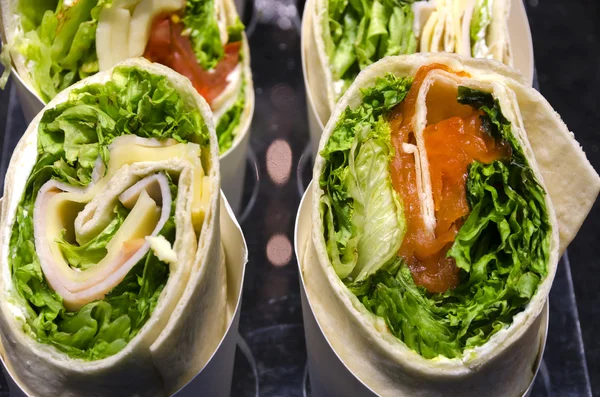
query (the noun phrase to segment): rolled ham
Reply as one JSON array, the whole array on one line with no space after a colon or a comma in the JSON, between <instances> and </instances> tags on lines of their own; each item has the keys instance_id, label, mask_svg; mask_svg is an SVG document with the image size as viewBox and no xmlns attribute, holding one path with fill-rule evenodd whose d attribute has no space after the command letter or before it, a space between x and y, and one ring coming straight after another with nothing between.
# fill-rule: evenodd
<instances>
[{"instance_id":1,"label":"rolled ham","mask_svg":"<svg viewBox=\"0 0 600 397\"><path fill-rule=\"evenodd\" d=\"M93 267L87 270L72 269L61 254L57 241L62 228L70 225L58 222L67 221L55 209L58 205L68 214L85 202L86 192L52 180L43 185L37 198L34 209L34 228L35 242L44 275L53 289L60 294L66 307L70 310L76 310L94 300L101 299L111 290L119 284L135 264L146 255L150 247L144 238L156 236L169 218L172 199L167 179L164 174L159 173L143 178L122 192L111 186L113 201L118 200L131 211L119 230L107 247L108 251L106 257ZM92 207L93 217L86 222L73 225L75 235L79 234L77 226L95 229L96 224L101 223L105 226L104 218L110 218L110 214L102 214ZM140 233L140 225L145 226L154 225L150 234ZM113 211L108 206L104 206L104 211ZM85 203L84 211L91 204ZM87 189L94 190L95 184Z\"/></svg>"}]
</instances>

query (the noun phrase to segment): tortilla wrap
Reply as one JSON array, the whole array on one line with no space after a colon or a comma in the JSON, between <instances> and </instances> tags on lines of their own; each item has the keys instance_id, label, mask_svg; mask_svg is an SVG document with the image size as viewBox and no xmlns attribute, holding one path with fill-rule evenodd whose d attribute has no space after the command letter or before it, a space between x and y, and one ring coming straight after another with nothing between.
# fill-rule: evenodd
<instances>
[{"instance_id":1,"label":"tortilla wrap","mask_svg":"<svg viewBox=\"0 0 600 397\"><path fill-rule=\"evenodd\" d=\"M312 208L312 240L298 249L305 253L301 265L308 299L320 326L335 352L354 375L377 394L384 396L478 396L521 396L534 378L533 367L539 351L540 313L547 300L560 256L574 237L591 208L600 190L600 178L594 170L573 135L544 98L527 84L519 74L497 62L466 58L449 54L417 54L408 56L389 57L374 64L363 71L340 100L324 130L312 177L322 183L313 183ZM490 93L499 105L537 180L546 193L544 200L551 229L548 233L549 251L546 262L547 272L528 302L507 324L481 344L464 348L461 354L451 359L441 353L432 358L425 358L392 333L386 319L372 314L349 288L332 264L323 216L325 192L321 178L326 170L327 162L323 154L335 128L347 109L357 109L363 101L361 91L375 86L377 79L391 74L399 78L414 76L421 67L430 64L446 65L455 72L467 72L471 77L462 77L439 70L430 71L420 88L412 124L416 142L416 171L423 183L417 183L424 226L437 220L431 218L431 180L425 146L421 143L427 118L426 93L437 84L458 85ZM385 230L378 229L383 239Z\"/></svg>"},{"instance_id":2,"label":"tortilla wrap","mask_svg":"<svg viewBox=\"0 0 600 397\"><path fill-rule=\"evenodd\" d=\"M170 395L188 382L209 360L230 324L238 297L228 294L226 268L219 227L219 172L218 149L211 112L206 102L185 78L166 67L140 59L133 59L77 83L57 95L32 122L15 149L7 171L2 207L0 260L2 264L2 283L0 305L0 333L7 363L18 381L30 394L40 396L75 396L84 395L107 396L125 395L156 396ZM146 138L127 134L114 138L109 148L112 157L107 166L99 157L94 166L93 181L81 188L51 179L44 184L59 197L62 191L86 190L90 194L82 199L84 205L78 215L87 218L79 229L75 219L75 232L97 234L100 221L95 224L109 202L121 201L134 212L144 196L165 204L170 197L172 203L170 216L175 228L172 245L162 234L146 237L140 250L153 254L169 268L166 282L156 299L154 308L139 330L116 352L101 353L101 358L85 357L52 345L33 335L29 318L36 314L14 283L9 254L14 248L11 240L15 227L16 215L33 169L45 150L38 151L38 133L45 114L76 98L78 92L99 85L104 88L122 78L122 73L144 73L146 81L163 79L182 101L184 114L199 116L206 127L208 141L195 143L181 139L181 125L168 133L168 139ZM51 212L52 197L45 208L41 192L37 196L32 223L36 231L35 249L42 266L46 279L53 286L61 259L39 251L39 246L54 244L52 239L44 241L44 234L52 225L44 225L44 219L62 219L66 225L74 216L62 217L69 212ZM111 275L93 285L104 288L99 297L93 294L80 301L63 298L64 305L77 309L91 300L92 305L113 295L115 286L121 288L122 279L112 280L114 287L100 285L109 282ZM161 187L162 198L158 197L154 180L170 178L171 194ZM114 236L127 232L127 217ZM85 293L85 285L80 283L75 286ZM140 217L132 226L141 227ZM112 256L108 242L106 257ZM130 85L131 78L120 83ZM87 273L84 267L77 275ZM183 148L179 154L171 152Z\"/></svg>"},{"instance_id":3,"label":"tortilla wrap","mask_svg":"<svg viewBox=\"0 0 600 397\"><path fill-rule=\"evenodd\" d=\"M243 106L239 115L235 116L236 124L231 131L226 131L227 139L218 135L222 156L246 140L254 108L254 94L250 61L250 54L246 35L242 30L241 36L240 63L228 76L228 85L213 102L211 106L216 127L223 120L222 130L226 130L227 125L231 123L231 115L227 116L228 111L234 112L236 103L242 100ZM99 13L94 26L101 26L99 34L92 40L91 49L101 46L98 40L107 38L112 29L125 29L121 31L114 31L115 41L105 43L102 47L108 49L103 52L116 57L107 60L99 56L100 71L110 68L120 61L130 58L143 56L144 44L131 45L131 53L121 54L117 47L130 30L136 29L143 33L144 42L148 41L149 32L135 25L141 18L135 18L140 13L142 17L144 12L135 13L136 8L160 7L165 12L173 12L186 5L184 0L163 0L159 1L143 0L115 0L112 7L104 6ZM27 0L2 0L0 4L2 13L3 41L9 48L14 69L27 88L27 93L32 95L35 109L24 112L32 117L52 98L41 91L41 80L51 80L36 78L35 68L39 61L27 57L22 50L24 43L31 41L25 38L27 34L32 34L30 28L25 27L26 19L19 5L23 2L23 7L43 7L37 4L28 6ZM238 17L235 5L232 0L215 0L214 12L220 28L222 39L227 39L227 27L235 25ZM101 12L114 9L122 11L128 10L131 15L120 21L116 21L107 27L101 22L106 18ZM92 5L107 3L103 0L87 0ZM72 47L73 52L89 50Z\"/></svg>"}]
</instances>

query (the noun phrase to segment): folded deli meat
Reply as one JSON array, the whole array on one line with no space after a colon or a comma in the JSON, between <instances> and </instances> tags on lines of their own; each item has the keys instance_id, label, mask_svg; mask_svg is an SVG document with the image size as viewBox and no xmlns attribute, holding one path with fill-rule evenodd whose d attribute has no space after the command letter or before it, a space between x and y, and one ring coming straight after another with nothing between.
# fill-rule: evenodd
<instances>
[{"instance_id":1,"label":"folded deli meat","mask_svg":"<svg viewBox=\"0 0 600 397\"><path fill-rule=\"evenodd\" d=\"M219 155L210 108L186 78L163 66L140 59L127 61L76 84L56 96L33 121L15 150L7 174L2 205L0 262L2 266L0 296L0 331L6 365L27 392L37 396L132 396L161 396L170 394L190 380L206 364L224 334L232 315L227 304L226 272L219 231Z\"/></svg>"},{"instance_id":2,"label":"folded deli meat","mask_svg":"<svg viewBox=\"0 0 600 397\"><path fill-rule=\"evenodd\" d=\"M254 99L247 41L232 0L100 0L56 1L20 0L2 0L2 14L6 37L14 65L21 77L45 103L53 98L62 90L83 78L111 68L118 63L127 59L143 56L149 60L166 65L188 78L199 93L206 99L214 113L216 130L222 154L247 132Z\"/></svg>"},{"instance_id":3,"label":"folded deli meat","mask_svg":"<svg viewBox=\"0 0 600 397\"><path fill-rule=\"evenodd\" d=\"M442 0L394 1L380 0L346 1L308 0L305 14L303 44L304 57L308 57L308 77L317 110L324 124L336 103L360 71L383 57L422 52L449 52L471 57L493 59L512 66L512 56L507 24L511 0Z\"/></svg>"},{"instance_id":4,"label":"folded deli meat","mask_svg":"<svg viewBox=\"0 0 600 397\"><path fill-rule=\"evenodd\" d=\"M568 129L545 100L514 73L496 62L449 55L420 54L387 58L364 70L340 101L324 131L314 169L313 222L314 254L302 264L309 301L326 336L347 367L373 390L384 396L520 396L532 380L534 363L539 353L540 317L553 280L560 255L577 232L600 190L600 179Z\"/></svg>"}]
</instances>

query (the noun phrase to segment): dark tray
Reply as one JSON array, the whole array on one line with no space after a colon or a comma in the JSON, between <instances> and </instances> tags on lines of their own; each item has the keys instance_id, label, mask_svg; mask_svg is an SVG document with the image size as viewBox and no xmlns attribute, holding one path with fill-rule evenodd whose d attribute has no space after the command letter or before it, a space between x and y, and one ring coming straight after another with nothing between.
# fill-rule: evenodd
<instances>
[{"instance_id":1,"label":"dark tray","mask_svg":"<svg viewBox=\"0 0 600 397\"><path fill-rule=\"evenodd\" d=\"M244 18L250 43L256 95L256 106L251 132L251 148L248 157L243 204L239 217L249 249L249 259L244 286L239 338L231 396L293 397L310 395L307 385L306 354L300 299L298 269L293 246L293 233L296 214L303 190L311 178L312 162L307 145L309 139L304 85L300 53L300 32L303 1L285 0L247 0ZM533 397L558 396L592 396L568 257L566 253L561 260L550 295L550 314L548 340L542 364L532 393ZM13 149L26 127L14 87L10 82L5 91L0 91L0 171L2 181ZM5 381L0 377L0 397L8 395Z\"/></svg>"}]
</instances>

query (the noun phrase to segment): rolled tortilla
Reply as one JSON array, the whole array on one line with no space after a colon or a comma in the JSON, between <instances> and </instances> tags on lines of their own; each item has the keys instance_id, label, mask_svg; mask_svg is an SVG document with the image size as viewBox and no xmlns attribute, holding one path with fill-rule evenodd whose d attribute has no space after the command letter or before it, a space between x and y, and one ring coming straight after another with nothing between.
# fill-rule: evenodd
<instances>
[{"instance_id":1,"label":"rolled tortilla","mask_svg":"<svg viewBox=\"0 0 600 397\"><path fill-rule=\"evenodd\" d=\"M317 112L324 124L338 101L360 71L372 63L386 56L409 54L417 52L452 52L467 56L494 59L512 66L512 60L508 30L510 0L440 0L392 3L373 1L358 3L345 2L334 3L323 0L308 0L303 19L303 31L310 31L302 38L302 54L305 59L308 77L308 87Z\"/></svg>"},{"instance_id":2,"label":"rolled tortilla","mask_svg":"<svg viewBox=\"0 0 600 397\"><path fill-rule=\"evenodd\" d=\"M533 367L539 351L539 317L551 287L559 257L576 234L600 191L600 179L571 133L543 97L510 69L492 61L471 59L448 54L419 54L385 58L362 72L337 105L322 137L313 173L312 235L301 264L308 299L318 322L330 345L350 371L379 396L521 396L533 379ZM467 142L484 140L488 151L498 150L497 157L470 161L464 183L440 185L443 193L464 185L469 207L466 215L447 227L458 232L434 253L422 254L408 250L415 240L440 239L447 229L438 229L453 201L439 201L437 172L442 157L458 163L468 150L463 147L430 145L437 130L463 140L470 124L489 134ZM510 201L501 193L504 188L525 198L522 215L505 224L497 210ZM524 172L520 178L499 180L488 186L478 177L499 172ZM428 272L427 258L437 258L440 270L451 257L456 273ZM415 176L397 184L393 179L403 163ZM528 230L527 248L515 256L502 256L517 249L523 230ZM507 302L499 284L519 293L520 301ZM459 276L441 292L433 288L450 273ZM511 241L511 248L493 243L503 236ZM497 192L499 208L490 204L490 192ZM408 141L397 141L404 130L410 132ZM421 222L415 233L411 216ZM500 307L505 318L496 317ZM414 155L413 166L407 159ZM495 214L485 219L482 214Z\"/></svg>"},{"instance_id":3,"label":"rolled tortilla","mask_svg":"<svg viewBox=\"0 0 600 397\"><path fill-rule=\"evenodd\" d=\"M18 382L35 396L162 396L172 394L189 381L208 362L230 324L236 297L228 293L226 269L219 227L219 172L218 149L210 108L186 78L163 66L136 58L77 83L55 97L32 122L14 152L7 173L2 207L0 261L1 265L0 331L5 359Z\"/></svg>"},{"instance_id":4,"label":"rolled tortilla","mask_svg":"<svg viewBox=\"0 0 600 397\"><path fill-rule=\"evenodd\" d=\"M4 28L4 37L17 73L30 90L37 95L41 107L63 89L83 78L111 68L119 62L130 58L143 57L164 64L191 79L197 90L205 97L212 109L221 155L236 146L248 132L254 106L254 96L248 42L232 0L210 0L211 7L200 6L199 1L171 0L84 0L73 2L33 2L29 0L2 0L2 21Z\"/></svg>"}]
</instances>

